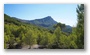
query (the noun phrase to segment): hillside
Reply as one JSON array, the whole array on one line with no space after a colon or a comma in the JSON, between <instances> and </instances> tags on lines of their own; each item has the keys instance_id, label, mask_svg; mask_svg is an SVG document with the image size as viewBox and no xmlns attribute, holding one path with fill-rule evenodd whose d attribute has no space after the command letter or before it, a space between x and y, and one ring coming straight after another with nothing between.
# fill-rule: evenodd
<instances>
[{"instance_id":1,"label":"hillside","mask_svg":"<svg viewBox=\"0 0 90 55\"><path fill-rule=\"evenodd\" d=\"M32 20L23 20L15 17L11 17L18 20L24 23L32 24L36 26L46 28L50 30L54 30L56 28L52 27L58 23L59 22L57 22L50 16L48 16L43 18ZM72 27L69 25L65 25L65 29L64 27L62 31L64 32L71 33L72 31ZM62 23L61 24L62 26Z\"/></svg>"},{"instance_id":2,"label":"hillside","mask_svg":"<svg viewBox=\"0 0 90 55\"><path fill-rule=\"evenodd\" d=\"M38 27L34 25L22 22L9 16L5 14L4 15L4 48L7 49L20 49L24 47L25 44L25 46L31 43L34 44L36 44L38 40L37 37L38 39L38 35L42 35L40 34L44 35L44 32L50 33L49 32L48 30L44 28Z\"/></svg>"},{"instance_id":3,"label":"hillside","mask_svg":"<svg viewBox=\"0 0 90 55\"><path fill-rule=\"evenodd\" d=\"M44 27L49 27L54 25L58 23L52 19L54 18L50 17L52 16L48 16L40 19L30 20L29 22L33 24L38 25Z\"/></svg>"},{"instance_id":4,"label":"hillside","mask_svg":"<svg viewBox=\"0 0 90 55\"><path fill-rule=\"evenodd\" d=\"M29 23L19 21L21 20L19 19L16 18L16 19L5 14L4 15L4 48L7 49L17 49L30 48L28 49L33 48L35 47L33 46L39 46L36 48L53 48L54 49L59 48L63 48L56 45L58 44L54 43L57 41L56 37L57 39L57 34L60 36L62 34L66 36L68 34L63 33L60 29L59 27L55 28L56 29L52 31L44 28L33 25ZM45 18L43 19L44 21L48 19L49 18ZM28 46L29 45L29 47L25 47ZM52 20L54 19L49 19ZM66 48L65 46L64 48Z\"/></svg>"},{"instance_id":5,"label":"hillside","mask_svg":"<svg viewBox=\"0 0 90 55\"><path fill-rule=\"evenodd\" d=\"M18 18L12 17L14 18L19 20L19 21L32 24L43 27L48 28L58 23L54 20L53 19L51 16L48 16L43 18L32 20L23 20Z\"/></svg>"},{"instance_id":6,"label":"hillside","mask_svg":"<svg viewBox=\"0 0 90 55\"><path fill-rule=\"evenodd\" d=\"M77 10L75 7L77 14L77 23L76 27L72 27L68 25L66 25L60 22L56 24L55 25L56 21L54 21L52 17L48 16L40 19L30 20L24 20L9 16L10 15L4 14L4 49L84 49L84 4L80 4L77 6ZM8 11L8 12L12 12L10 11L12 10ZM26 15L28 14L24 15L24 16L28 16ZM50 28L54 28L53 30ZM20 15L22 15L21 12ZM68 14L64 15L65 16ZM45 12L47 12L46 10ZM59 13L58 15L60 15ZM63 21L65 21L64 19ZM43 12L42 13L43 15ZM30 14L29 15L30 17ZM71 15L70 16L71 18Z\"/></svg>"}]
</instances>

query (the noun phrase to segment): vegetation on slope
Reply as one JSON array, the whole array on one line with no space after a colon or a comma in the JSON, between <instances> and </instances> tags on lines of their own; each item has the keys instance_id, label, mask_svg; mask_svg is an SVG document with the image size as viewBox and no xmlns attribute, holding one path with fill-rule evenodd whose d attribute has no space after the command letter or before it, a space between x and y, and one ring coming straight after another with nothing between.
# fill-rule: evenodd
<instances>
[{"instance_id":1,"label":"vegetation on slope","mask_svg":"<svg viewBox=\"0 0 90 55\"><path fill-rule=\"evenodd\" d=\"M4 15L4 48L7 49L22 49L24 45L25 46L27 45L29 46L29 50L33 45L38 44L36 45L41 45L42 48L53 49L76 49L78 48L83 49L84 47L84 5L82 4L78 6L77 10L78 16L77 15L78 19L78 22L77 27L73 27L73 28L72 32L68 35L67 33L61 31L62 29L62 27L64 27L64 25L62 26L60 23L58 26L58 23L55 27L55 30L51 31L53 30L50 30L36 26L34 25L21 22L20 21L9 16L5 14Z\"/></svg>"}]
</instances>

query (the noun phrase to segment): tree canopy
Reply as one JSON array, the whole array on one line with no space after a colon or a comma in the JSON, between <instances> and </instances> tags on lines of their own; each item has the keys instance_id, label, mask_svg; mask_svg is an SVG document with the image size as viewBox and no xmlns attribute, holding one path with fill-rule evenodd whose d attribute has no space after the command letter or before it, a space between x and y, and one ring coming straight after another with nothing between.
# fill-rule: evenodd
<instances>
[{"instance_id":1,"label":"tree canopy","mask_svg":"<svg viewBox=\"0 0 90 55\"><path fill-rule=\"evenodd\" d=\"M4 48L7 49L21 49L24 47L22 46L26 46L28 45L30 50L30 47L31 49L33 45L38 45L38 49L40 47L50 49L83 49L84 47L84 4L79 4L81 5L78 5L76 10L77 14L77 20L78 22L76 27L72 27L72 33L71 31L69 35L68 33L62 31L63 27L64 29L66 25L64 24L58 23L55 25L54 26L55 29L53 30L51 30L41 27L26 23L20 21L9 16L5 14L4 15Z\"/></svg>"}]
</instances>

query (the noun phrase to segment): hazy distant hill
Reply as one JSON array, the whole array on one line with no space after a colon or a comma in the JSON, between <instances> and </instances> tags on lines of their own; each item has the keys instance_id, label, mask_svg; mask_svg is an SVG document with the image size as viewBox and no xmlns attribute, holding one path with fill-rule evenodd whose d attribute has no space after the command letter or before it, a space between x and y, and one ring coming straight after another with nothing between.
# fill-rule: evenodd
<instances>
[{"instance_id":1,"label":"hazy distant hill","mask_svg":"<svg viewBox=\"0 0 90 55\"><path fill-rule=\"evenodd\" d=\"M39 19L37 19L29 21L30 23L44 27L49 27L58 23L54 20L53 19L51 16L49 16Z\"/></svg>"},{"instance_id":2,"label":"hazy distant hill","mask_svg":"<svg viewBox=\"0 0 90 55\"><path fill-rule=\"evenodd\" d=\"M71 33L72 31L72 27L70 25L66 25L66 28L63 29L64 33L65 32Z\"/></svg>"},{"instance_id":3,"label":"hazy distant hill","mask_svg":"<svg viewBox=\"0 0 90 55\"><path fill-rule=\"evenodd\" d=\"M30 23L35 25L40 26L47 28L52 26L58 23L54 20L53 19L51 16L48 16L43 18L32 20L24 20L16 18L17 19L23 22ZM15 17L14 16L14 18L15 18Z\"/></svg>"},{"instance_id":4,"label":"hazy distant hill","mask_svg":"<svg viewBox=\"0 0 90 55\"><path fill-rule=\"evenodd\" d=\"M57 22L50 16L48 16L43 18L32 20L23 20L18 18L12 17L22 22L33 24L39 26L46 28L51 29L51 30L55 28L52 27L59 22ZM66 25L64 29L61 31L67 32L71 32L72 31L72 27L70 25Z\"/></svg>"}]
</instances>

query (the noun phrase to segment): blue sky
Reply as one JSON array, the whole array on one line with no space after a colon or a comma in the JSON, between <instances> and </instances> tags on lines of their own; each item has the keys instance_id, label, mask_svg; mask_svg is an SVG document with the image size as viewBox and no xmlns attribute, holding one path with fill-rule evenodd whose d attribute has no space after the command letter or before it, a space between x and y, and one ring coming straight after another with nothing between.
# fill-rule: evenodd
<instances>
[{"instance_id":1,"label":"blue sky","mask_svg":"<svg viewBox=\"0 0 90 55\"><path fill-rule=\"evenodd\" d=\"M22 19L28 20L39 19L47 16L51 16L55 21L63 23L67 25L74 26L76 26L77 20L77 13L76 12L77 4L4 4L4 13L12 17L16 17Z\"/></svg>"}]
</instances>

